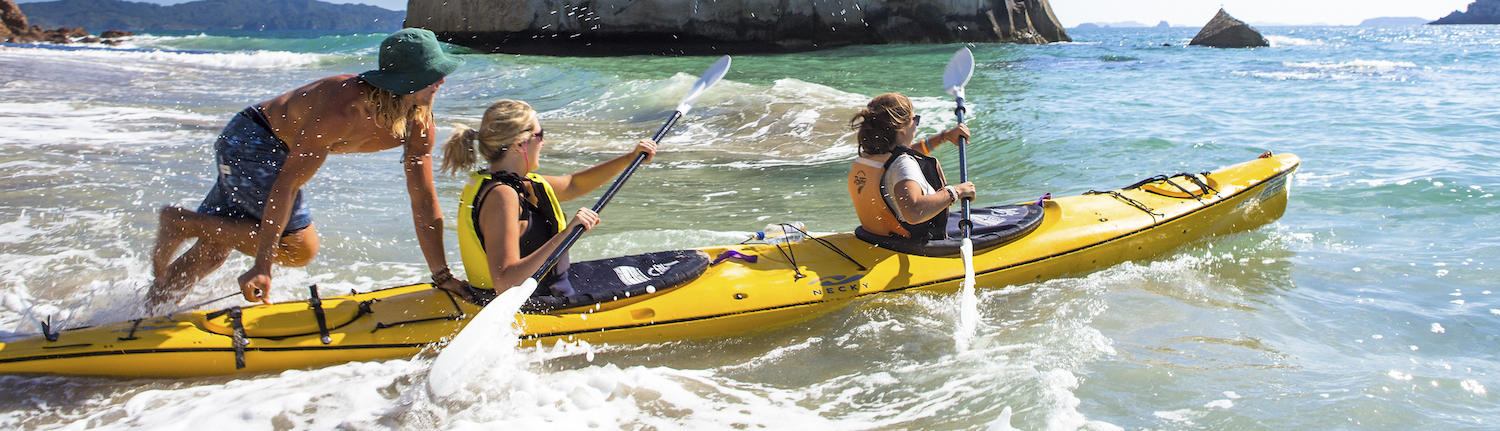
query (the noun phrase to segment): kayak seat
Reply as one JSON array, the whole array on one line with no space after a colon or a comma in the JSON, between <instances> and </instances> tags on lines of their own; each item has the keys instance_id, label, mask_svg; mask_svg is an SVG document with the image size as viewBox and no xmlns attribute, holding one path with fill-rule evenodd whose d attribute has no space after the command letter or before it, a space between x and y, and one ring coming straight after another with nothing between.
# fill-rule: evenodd
<instances>
[{"instance_id":1,"label":"kayak seat","mask_svg":"<svg viewBox=\"0 0 1500 431\"><path fill-rule=\"evenodd\" d=\"M571 263L567 273L575 294L568 296L533 296L522 306L522 311L530 313L544 313L548 311L591 305L650 294L684 284L703 274L710 262L710 255L700 250L676 250L650 253Z\"/></svg>"},{"instance_id":2,"label":"kayak seat","mask_svg":"<svg viewBox=\"0 0 1500 431\"><path fill-rule=\"evenodd\" d=\"M971 208L971 220L973 224L971 238L976 252L1002 245L1020 238L1033 231L1040 225L1044 212L1041 206L1033 204L1017 204L982 208ZM875 235L859 227L855 229L855 236L859 239L883 248L901 253L933 257L951 256L959 254L962 241L962 233L960 225L961 213L956 211L949 214L947 238L921 241L903 237Z\"/></svg>"}]
</instances>

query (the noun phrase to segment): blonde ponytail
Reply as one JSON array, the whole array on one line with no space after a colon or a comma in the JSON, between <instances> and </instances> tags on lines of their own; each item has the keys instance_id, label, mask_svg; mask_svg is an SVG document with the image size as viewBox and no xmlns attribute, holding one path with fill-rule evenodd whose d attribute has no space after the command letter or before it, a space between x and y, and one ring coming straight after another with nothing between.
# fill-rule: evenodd
<instances>
[{"instance_id":1,"label":"blonde ponytail","mask_svg":"<svg viewBox=\"0 0 1500 431\"><path fill-rule=\"evenodd\" d=\"M486 163L494 163L505 156L512 145L518 144L523 136L528 136L536 119L536 113L527 103L513 100L499 100L486 109L478 130L472 129L464 125L456 124L456 128L448 140L443 151L443 171L453 174L473 170L482 161Z\"/></svg>"},{"instance_id":2,"label":"blonde ponytail","mask_svg":"<svg viewBox=\"0 0 1500 431\"><path fill-rule=\"evenodd\" d=\"M455 129L445 144L442 157L442 170L450 174L455 174L472 170L478 162L475 147L479 134L474 130L464 125L454 123Z\"/></svg>"}]
</instances>

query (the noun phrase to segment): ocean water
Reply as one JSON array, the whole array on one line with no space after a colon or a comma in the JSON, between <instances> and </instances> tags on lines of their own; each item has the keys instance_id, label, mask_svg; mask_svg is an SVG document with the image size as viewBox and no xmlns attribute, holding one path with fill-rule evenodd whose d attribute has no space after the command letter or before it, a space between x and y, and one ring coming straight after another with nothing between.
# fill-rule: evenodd
<instances>
[{"instance_id":1,"label":"ocean water","mask_svg":"<svg viewBox=\"0 0 1500 431\"><path fill-rule=\"evenodd\" d=\"M1196 242L1163 256L1022 286L980 286L981 323L971 351L954 350L958 295L917 292L868 298L800 325L738 336L651 344L563 344L524 349L482 366L483 390L432 400L424 389L433 351L410 358L250 375L192 379L127 379L0 375L0 428L41 429L271 429L511 429L534 425L565 429L1494 429L1500 419L1493 389L1499 388L1500 279L1499 111L1500 26L1267 27L1270 48L1229 50L1188 47L1192 29L1074 29L1076 42L1043 46L971 45L979 65L969 86L970 172L985 205L1120 187L1151 174L1207 170L1248 160L1265 151L1297 153L1303 160L1285 217L1258 230ZM142 35L115 49L87 49L4 45L0 55L0 338L35 336L41 319L69 327L140 317L159 206L196 206L212 183L211 142L232 113L316 78L371 69L381 34L243 32ZM846 121L873 95L894 90L913 96L929 133L955 121L940 76L957 45L851 47L803 54L737 56L726 80L705 94L603 214L604 222L575 247L576 260L735 242L769 222L803 221L816 233L853 228L844 180L855 147ZM550 138L542 172L568 174L650 136L712 57L565 58L478 54L456 49L469 60L441 89L435 109L443 140L454 122L475 125L483 108L501 97L528 101L540 110ZM396 152L335 157L307 187L325 249L306 268L277 268L273 297L288 301L313 282L330 292L374 289L424 280L426 268L416 247ZM183 302L191 305L226 295L249 261L236 255ZM462 180L442 175L436 183L449 218L449 262L459 264L452 219ZM958 152L948 146L937 154L953 170ZM566 205L590 206L595 195Z\"/></svg>"}]
</instances>

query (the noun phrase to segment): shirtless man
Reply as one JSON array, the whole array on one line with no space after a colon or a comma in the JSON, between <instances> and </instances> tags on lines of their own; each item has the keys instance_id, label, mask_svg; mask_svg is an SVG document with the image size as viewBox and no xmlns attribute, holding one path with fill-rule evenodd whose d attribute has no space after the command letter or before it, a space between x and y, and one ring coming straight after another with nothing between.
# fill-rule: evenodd
<instances>
[{"instance_id":1,"label":"shirtless man","mask_svg":"<svg viewBox=\"0 0 1500 431\"><path fill-rule=\"evenodd\" d=\"M380 68L357 75L341 75L321 79L241 111L229 122L216 143L217 182L196 212L172 206L162 208L157 242L152 253L154 281L148 293L148 310L180 301L196 282L222 265L234 249L256 258L253 266L238 279L245 300L269 303L272 263L301 267L309 263L319 250L319 239L301 190L331 154L367 153L402 147L405 155L403 163L418 241L436 286L455 292L467 292L464 282L453 278L448 268L443 243L443 223L433 181L431 153L435 137L431 106L444 77L464 63L462 59L443 53L432 31L406 28L384 39L379 56ZM198 242L174 260L178 248L194 237Z\"/></svg>"}]
</instances>

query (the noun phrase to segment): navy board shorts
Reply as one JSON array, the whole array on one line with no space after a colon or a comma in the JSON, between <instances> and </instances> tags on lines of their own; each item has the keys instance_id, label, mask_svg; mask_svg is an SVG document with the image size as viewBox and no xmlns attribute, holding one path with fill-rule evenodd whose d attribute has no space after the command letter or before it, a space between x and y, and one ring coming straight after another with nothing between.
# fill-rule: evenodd
<instances>
[{"instance_id":1,"label":"navy board shorts","mask_svg":"<svg viewBox=\"0 0 1500 431\"><path fill-rule=\"evenodd\" d=\"M197 210L201 214L259 221L264 220L263 211L268 196L289 154L289 146L275 136L259 106L251 106L235 115L224 129L215 144L218 175L216 182ZM283 232L283 237L300 231L311 225L312 217L305 201L303 192L299 190L293 203L292 212Z\"/></svg>"}]
</instances>

